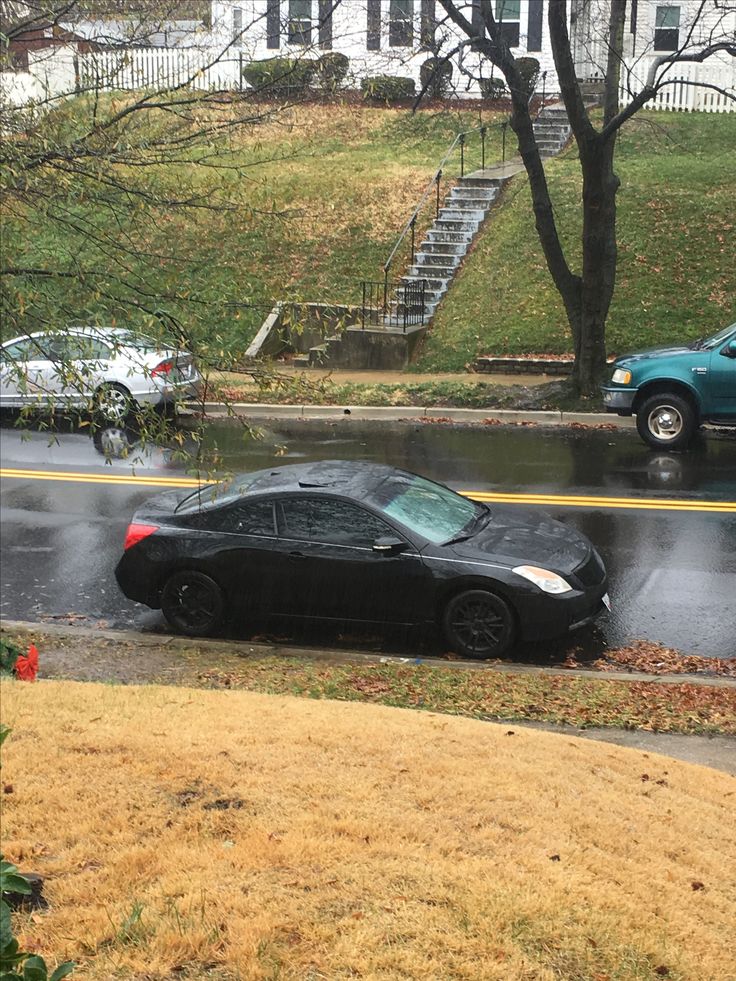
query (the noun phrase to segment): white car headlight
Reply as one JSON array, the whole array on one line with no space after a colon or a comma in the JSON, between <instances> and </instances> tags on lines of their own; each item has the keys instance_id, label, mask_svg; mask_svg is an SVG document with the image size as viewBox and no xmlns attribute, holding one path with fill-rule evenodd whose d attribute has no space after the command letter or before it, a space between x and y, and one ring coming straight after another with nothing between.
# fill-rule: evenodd
<instances>
[{"instance_id":1,"label":"white car headlight","mask_svg":"<svg viewBox=\"0 0 736 981\"><path fill-rule=\"evenodd\" d=\"M616 384L627 384L631 381L632 375L631 371L623 368L616 368L613 373L612 378L612 382Z\"/></svg>"},{"instance_id":2,"label":"white car headlight","mask_svg":"<svg viewBox=\"0 0 736 981\"><path fill-rule=\"evenodd\" d=\"M566 580L556 573L538 567L527 565L515 567L512 571L538 586L542 591L553 594L561 594L572 590L572 588Z\"/></svg>"}]
</instances>

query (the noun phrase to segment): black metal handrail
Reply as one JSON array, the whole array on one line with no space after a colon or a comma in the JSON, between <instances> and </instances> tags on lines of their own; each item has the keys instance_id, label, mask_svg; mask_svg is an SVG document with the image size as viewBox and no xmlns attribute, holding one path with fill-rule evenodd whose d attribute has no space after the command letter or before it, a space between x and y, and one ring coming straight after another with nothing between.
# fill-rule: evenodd
<instances>
[{"instance_id":1,"label":"black metal handrail","mask_svg":"<svg viewBox=\"0 0 736 981\"><path fill-rule=\"evenodd\" d=\"M381 281L362 281L362 308L361 325L364 330L366 325L392 329L400 328L406 331L407 327L424 324L425 314L425 305L426 281L422 279L389 283L385 279Z\"/></svg>"},{"instance_id":2,"label":"black metal handrail","mask_svg":"<svg viewBox=\"0 0 736 981\"><path fill-rule=\"evenodd\" d=\"M447 162L459 146L460 150L460 178L465 175L465 149L468 136L475 134L480 134L481 160L481 169L485 169L486 143L486 133L494 126L484 125L467 131L459 132L446 152L421 197L412 214L401 231L383 267L384 277L388 282L389 271L395 256L407 236L411 236L411 262L415 256L415 232L418 217L431 193L434 192L436 217L440 213L440 186ZM502 130L502 160L505 161L505 137L508 120L494 125Z\"/></svg>"}]
</instances>

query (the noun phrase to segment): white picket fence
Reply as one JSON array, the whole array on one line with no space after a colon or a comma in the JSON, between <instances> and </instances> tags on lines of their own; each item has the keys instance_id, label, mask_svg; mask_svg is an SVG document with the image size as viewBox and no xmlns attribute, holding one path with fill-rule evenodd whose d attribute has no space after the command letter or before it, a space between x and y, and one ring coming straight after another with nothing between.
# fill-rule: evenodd
<instances>
[{"instance_id":1,"label":"white picket fence","mask_svg":"<svg viewBox=\"0 0 736 981\"><path fill-rule=\"evenodd\" d=\"M177 49L148 48L111 51L96 51L77 55L76 60L79 87L82 91L90 89L121 90L176 87L186 85L201 90L231 90L241 88L241 60L238 55L221 57L220 50L201 48L181 48Z\"/></svg>"},{"instance_id":2,"label":"white picket fence","mask_svg":"<svg viewBox=\"0 0 736 981\"><path fill-rule=\"evenodd\" d=\"M206 46L185 48L149 48L99 51L78 53L71 47L60 47L51 52L31 52L30 72L24 73L0 72L0 99L12 106L20 107L90 90L130 90L188 85L199 90L238 90L242 88L243 54L228 51L223 57L221 50ZM720 92L689 83L709 83L736 93L736 66L721 62L715 64L682 63L669 77L673 83L662 88L646 108L668 111L736 112L736 102ZM641 62L636 65L636 78L623 79L620 94L621 103L625 104L643 87L647 65Z\"/></svg>"},{"instance_id":3,"label":"white picket fence","mask_svg":"<svg viewBox=\"0 0 736 981\"><path fill-rule=\"evenodd\" d=\"M709 84L736 94L736 66L720 63L718 67L696 63L683 63L674 66L673 70L667 74L668 84L661 88L653 99L645 105L650 110L720 113L736 112L736 101L728 96L722 91L706 87ZM629 80L628 86L623 79L619 94L620 103L624 105L643 88L642 71L637 71L638 81Z\"/></svg>"}]
</instances>

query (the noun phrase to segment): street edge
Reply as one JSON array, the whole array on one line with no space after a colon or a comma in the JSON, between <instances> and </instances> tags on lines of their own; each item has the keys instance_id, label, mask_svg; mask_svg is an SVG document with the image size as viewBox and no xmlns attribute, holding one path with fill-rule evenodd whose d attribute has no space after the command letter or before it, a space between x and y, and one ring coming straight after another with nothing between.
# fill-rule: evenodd
<instances>
[{"instance_id":1,"label":"street edge","mask_svg":"<svg viewBox=\"0 0 736 981\"><path fill-rule=\"evenodd\" d=\"M159 645L176 648L190 648L194 646L222 650L229 647L234 656L246 649L249 654L300 658L338 663L398 664L421 664L428 667L494 671L506 674L537 674L547 676L576 677L581 679L622 681L668 685L688 683L707 687L736 688L736 679L686 674L671 674L657 675L641 672L611 671L532 665L516 662L446 660L429 657L417 657L370 653L345 649L324 650L319 648L294 646L257 641L209 638L189 638L171 634L148 634L133 630L99 629L95 627L12 620L0 617L0 630L28 634L47 634L59 636L81 636L88 635L111 640L126 640L147 647Z\"/></svg>"},{"instance_id":2,"label":"street edge","mask_svg":"<svg viewBox=\"0 0 736 981\"><path fill-rule=\"evenodd\" d=\"M564 412L560 410L517 410L488 408L472 409L438 406L410 406L308 405L287 405L264 403L235 402L231 403L207 402L203 403L187 403L187 409L213 415L236 416L245 415L251 418L344 419L400 421L418 420L486 423L486 420L495 420L503 424L532 424L544 426L562 426L581 425L594 427L601 426L628 429L635 428L635 420L631 417L623 417L600 412Z\"/></svg>"}]
</instances>

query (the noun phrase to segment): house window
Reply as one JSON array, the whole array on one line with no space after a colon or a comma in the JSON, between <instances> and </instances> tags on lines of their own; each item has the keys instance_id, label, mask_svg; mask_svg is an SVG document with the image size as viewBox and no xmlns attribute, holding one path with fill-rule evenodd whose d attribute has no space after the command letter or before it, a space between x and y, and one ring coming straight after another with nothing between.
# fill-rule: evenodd
<instances>
[{"instance_id":1,"label":"house window","mask_svg":"<svg viewBox=\"0 0 736 981\"><path fill-rule=\"evenodd\" d=\"M413 43L413 0L391 0L389 10L389 47L411 47Z\"/></svg>"},{"instance_id":2,"label":"house window","mask_svg":"<svg viewBox=\"0 0 736 981\"><path fill-rule=\"evenodd\" d=\"M307 45L311 44L311 0L289 0L288 40L290 44Z\"/></svg>"},{"instance_id":3,"label":"house window","mask_svg":"<svg viewBox=\"0 0 736 981\"><path fill-rule=\"evenodd\" d=\"M680 6L657 6L656 11L654 46L654 51L674 51L678 49L679 43Z\"/></svg>"},{"instance_id":4,"label":"house window","mask_svg":"<svg viewBox=\"0 0 736 981\"><path fill-rule=\"evenodd\" d=\"M242 45L243 15L242 8L236 6L233 10L233 43L237 45Z\"/></svg>"},{"instance_id":5,"label":"house window","mask_svg":"<svg viewBox=\"0 0 736 981\"><path fill-rule=\"evenodd\" d=\"M496 0L495 16L499 26L500 35L506 42L510 48L519 47L520 32L521 0Z\"/></svg>"}]
</instances>

